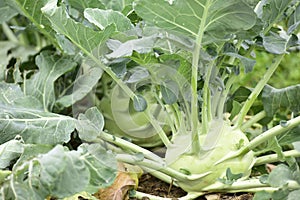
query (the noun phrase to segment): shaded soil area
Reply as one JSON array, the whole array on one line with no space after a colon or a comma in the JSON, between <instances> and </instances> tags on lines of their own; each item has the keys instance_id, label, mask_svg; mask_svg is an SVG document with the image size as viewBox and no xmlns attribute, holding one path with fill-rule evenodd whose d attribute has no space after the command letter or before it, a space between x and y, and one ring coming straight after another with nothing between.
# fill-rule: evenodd
<instances>
[{"instance_id":1,"label":"shaded soil area","mask_svg":"<svg viewBox=\"0 0 300 200\"><path fill-rule=\"evenodd\" d=\"M171 186L168 184L148 174L145 174L140 178L139 182L138 191L153 195L158 196L169 198L174 198L174 200L178 198L186 195L186 192L181 189L174 186ZM244 194L246 193L238 194L225 194L217 193L215 194L209 194L205 196L199 197L195 200L250 200L254 199L252 194ZM130 200L138 200L135 198L130 198ZM147 200L146 196L143 200Z\"/></svg>"}]
</instances>

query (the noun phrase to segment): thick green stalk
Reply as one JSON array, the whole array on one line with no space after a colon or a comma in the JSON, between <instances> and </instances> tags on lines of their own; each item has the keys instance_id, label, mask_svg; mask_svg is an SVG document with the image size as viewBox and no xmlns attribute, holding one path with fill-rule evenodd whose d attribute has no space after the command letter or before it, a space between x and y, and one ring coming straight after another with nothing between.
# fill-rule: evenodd
<instances>
[{"instance_id":1,"label":"thick green stalk","mask_svg":"<svg viewBox=\"0 0 300 200\"><path fill-rule=\"evenodd\" d=\"M265 164L270 163L278 162L279 161L278 156L277 154L271 154L269 155L261 156L257 158L256 157L255 164L253 165L257 166ZM287 151L283 152L283 155L286 157L300 157L300 152L299 152L295 150L289 150L291 151Z\"/></svg>"},{"instance_id":2,"label":"thick green stalk","mask_svg":"<svg viewBox=\"0 0 300 200\"><path fill-rule=\"evenodd\" d=\"M116 157L117 160L123 162L135 165L140 165L138 166L149 168L147 169L157 170L177 180L182 181L190 181L197 180L203 178L208 175L212 173L212 171L207 172L202 174L197 174L187 175L180 172L167 166L165 163L158 163L158 162L147 159L138 160L135 156L126 154L117 154Z\"/></svg>"},{"instance_id":3,"label":"thick green stalk","mask_svg":"<svg viewBox=\"0 0 300 200\"><path fill-rule=\"evenodd\" d=\"M15 43L19 43L19 41L15 34L14 33L9 27L6 23L3 23L2 25L2 29L6 36L11 42Z\"/></svg>"},{"instance_id":4,"label":"thick green stalk","mask_svg":"<svg viewBox=\"0 0 300 200\"><path fill-rule=\"evenodd\" d=\"M240 127L241 131L243 131L243 132L247 129L249 128L254 124L265 117L266 116L266 112L264 110L260 112L253 116L246 122Z\"/></svg>"},{"instance_id":5,"label":"thick green stalk","mask_svg":"<svg viewBox=\"0 0 300 200\"><path fill-rule=\"evenodd\" d=\"M221 163L227 160L238 156L243 155L250 151L254 150L257 146L280 134L284 133L297 126L300 125L300 116L290 120L286 123L283 125L278 125L266 131L260 135L255 138L246 145L242 147L242 148L235 152L230 153L221 159L214 163L216 165Z\"/></svg>"},{"instance_id":6,"label":"thick green stalk","mask_svg":"<svg viewBox=\"0 0 300 200\"><path fill-rule=\"evenodd\" d=\"M198 112L199 114L198 105L198 95L197 91L198 85L198 68L200 55L200 51L202 46L202 42L204 34L206 24L206 20L208 16L209 3L211 2L207 1L205 6L204 7L202 19L199 27L199 31L197 35L196 41L195 48L193 52L192 69L191 86L192 90L191 109L191 122L192 136L192 140L196 142L192 142L192 151L195 153L200 152L200 146L198 126L199 119L198 118ZM205 132L208 128L208 122L206 121L202 121L202 125ZM201 113L205 115L207 114ZM203 117L206 118L206 116Z\"/></svg>"},{"instance_id":7,"label":"thick green stalk","mask_svg":"<svg viewBox=\"0 0 300 200\"><path fill-rule=\"evenodd\" d=\"M237 124L236 122L237 127L241 127L243 123L245 117L256 99L273 74L279 65L284 56L284 54L283 54L281 55L280 55L276 58L275 59L272 64L266 72L263 77L258 83L246 101L243 106L238 116L238 117Z\"/></svg>"},{"instance_id":8,"label":"thick green stalk","mask_svg":"<svg viewBox=\"0 0 300 200\"><path fill-rule=\"evenodd\" d=\"M122 148L133 151L133 152L138 153L144 153L142 154L147 158L162 164L163 162L164 164L164 160L160 157L148 150L132 143L115 136L114 136L103 131L100 135L101 140L105 140L106 141L114 144L121 148Z\"/></svg>"},{"instance_id":9,"label":"thick green stalk","mask_svg":"<svg viewBox=\"0 0 300 200\"><path fill-rule=\"evenodd\" d=\"M267 141L271 138L288 131L293 128L299 125L300 123L300 116L297 117L292 119L288 121L287 122L285 125L278 125L266 131L260 135L255 138L242 148L241 149L240 151L243 152L247 152L254 149L256 147L262 143L266 142Z\"/></svg>"},{"instance_id":10,"label":"thick green stalk","mask_svg":"<svg viewBox=\"0 0 300 200\"><path fill-rule=\"evenodd\" d=\"M149 194L137 191L135 191L135 194L131 197L134 197L138 199L144 199L145 197L149 199L150 200L174 200L174 198L168 198L156 196ZM175 199L182 200L188 200L195 199L200 196L206 194L202 192L203 193L198 192L200 193L188 193L186 196L178 198Z\"/></svg>"}]
</instances>

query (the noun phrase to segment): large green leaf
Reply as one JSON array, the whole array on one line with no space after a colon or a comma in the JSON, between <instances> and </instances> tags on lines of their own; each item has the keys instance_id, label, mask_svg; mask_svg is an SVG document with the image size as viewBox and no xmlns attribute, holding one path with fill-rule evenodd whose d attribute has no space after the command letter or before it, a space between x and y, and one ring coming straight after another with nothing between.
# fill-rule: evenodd
<instances>
[{"instance_id":1,"label":"large green leaf","mask_svg":"<svg viewBox=\"0 0 300 200\"><path fill-rule=\"evenodd\" d=\"M69 57L61 57L53 55L53 52L46 52L42 52L37 58L36 56L36 63L40 70L32 76L26 83L26 91L25 95L29 95L33 96L42 102L45 111L51 111L55 103L55 99L54 82L61 76L67 72L75 68L76 67L76 63L72 61Z\"/></svg>"},{"instance_id":2,"label":"large green leaf","mask_svg":"<svg viewBox=\"0 0 300 200\"><path fill-rule=\"evenodd\" d=\"M171 1L155 0L151 1L145 0L137 0L136 3L135 10L143 19L160 27L187 35L191 37L196 38L204 32L204 37L202 41L206 43L212 42L218 39L223 39L230 34L238 32L240 30L246 30L251 28L256 23L256 15L251 7L242 1L230 0L225 1L223 0L179 0Z\"/></svg>"},{"instance_id":3,"label":"large green leaf","mask_svg":"<svg viewBox=\"0 0 300 200\"><path fill-rule=\"evenodd\" d=\"M52 196L50 197L62 198L71 196L83 191L88 192L92 194L99 190L99 188L106 187L112 184L116 176L117 168L117 163L115 157L112 153L107 151L99 144L83 144L78 149L78 151L70 151L61 145L58 145L53 148L49 149L49 146L35 145L24 145L25 149L21 157L10 173L14 174L3 181L2 182L0 195L6 195L2 199L40 200ZM0 171L0 175L6 176L7 172L5 171Z\"/></svg>"},{"instance_id":4,"label":"large green leaf","mask_svg":"<svg viewBox=\"0 0 300 200\"><path fill-rule=\"evenodd\" d=\"M264 108L268 116L272 116L280 109L290 109L291 111L296 113L300 111L300 106L299 102L300 96L300 85L295 85L280 89L277 89L267 85L264 89L262 94L262 98L264 106Z\"/></svg>"},{"instance_id":5,"label":"large green leaf","mask_svg":"<svg viewBox=\"0 0 300 200\"><path fill-rule=\"evenodd\" d=\"M29 143L52 144L63 143L69 141L70 135L75 130L75 120L70 117L52 113L46 112L42 109L41 103L34 97L24 95L19 86L12 84L0 83L0 143L3 143L14 138L17 135L21 135L25 142Z\"/></svg>"},{"instance_id":6,"label":"large green leaf","mask_svg":"<svg viewBox=\"0 0 300 200\"><path fill-rule=\"evenodd\" d=\"M77 46L86 53L92 53L96 47L100 47L108 38L115 30L114 25L106 27L103 31L96 31L91 28L87 27L82 24L71 19L67 13L65 7L57 7L57 0L51 0L42 8L42 12L47 16L51 23L54 30L59 33L64 35Z\"/></svg>"}]
</instances>

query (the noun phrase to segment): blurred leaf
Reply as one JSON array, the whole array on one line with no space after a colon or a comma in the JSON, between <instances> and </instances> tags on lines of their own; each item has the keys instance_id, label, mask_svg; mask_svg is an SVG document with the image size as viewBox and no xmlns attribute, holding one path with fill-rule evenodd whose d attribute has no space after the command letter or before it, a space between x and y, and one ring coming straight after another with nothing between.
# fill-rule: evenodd
<instances>
[{"instance_id":1,"label":"blurred leaf","mask_svg":"<svg viewBox=\"0 0 300 200\"><path fill-rule=\"evenodd\" d=\"M97 67L93 67L84 71L83 74L76 78L71 89L70 94L67 94L59 98L56 102L57 105L65 107L68 107L72 105L78 101L84 98L88 93L92 91L92 90L96 85L101 77L103 73L102 69Z\"/></svg>"},{"instance_id":2,"label":"blurred leaf","mask_svg":"<svg viewBox=\"0 0 300 200\"><path fill-rule=\"evenodd\" d=\"M84 14L85 18L90 22L94 24L102 30L106 27L112 24L115 24L117 32L118 31L123 32L129 30L133 28L133 26L128 18L121 13L117 11L110 10L106 10L96 9L87 8L86 10L85 8Z\"/></svg>"},{"instance_id":3,"label":"blurred leaf","mask_svg":"<svg viewBox=\"0 0 300 200\"><path fill-rule=\"evenodd\" d=\"M133 106L135 110L135 111L140 112L141 112L147 109L147 102L143 96L139 95L135 95L134 99L133 100Z\"/></svg>"},{"instance_id":4,"label":"blurred leaf","mask_svg":"<svg viewBox=\"0 0 300 200\"><path fill-rule=\"evenodd\" d=\"M270 32L270 35L264 36L263 37L263 45L268 52L276 54L282 54L287 53L286 49L287 49L288 40L285 39L279 36L279 35L272 32Z\"/></svg>"},{"instance_id":5,"label":"blurred leaf","mask_svg":"<svg viewBox=\"0 0 300 200\"><path fill-rule=\"evenodd\" d=\"M293 175L290 169L286 165L280 164L274 169L272 171L269 175L268 183L273 187L281 187L285 185L288 181L293 180Z\"/></svg>"},{"instance_id":6,"label":"blurred leaf","mask_svg":"<svg viewBox=\"0 0 300 200\"><path fill-rule=\"evenodd\" d=\"M123 11L127 6L131 6L134 0L121 0L123 1L117 0L99 0L101 1L104 6L105 4L106 9L111 9L117 11Z\"/></svg>"},{"instance_id":7,"label":"blurred leaf","mask_svg":"<svg viewBox=\"0 0 300 200\"><path fill-rule=\"evenodd\" d=\"M298 200L300 196L300 190L293 190L295 191L291 191L288 196L287 200Z\"/></svg>"},{"instance_id":8,"label":"blurred leaf","mask_svg":"<svg viewBox=\"0 0 300 200\"><path fill-rule=\"evenodd\" d=\"M196 38L200 32L205 33L203 40L204 43L209 43L213 41L225 39L229 34L238 32L240 30L246 30L251 28L256 23L256 15L251 7L248 6L245 2L232 0L225 1L221 0L207 0L201 1L197 0L175 1L170 2L158 0L151 1L145 0L140 0L136 2L135 9L138 15L148 22L149 22L159 27L177 32L191 37ZM204 28L200 31L199 31L200 27ZM205 22L202 25L201 22Z\"/></svg>"},{"instance_id":9,"label":"blurred leaf","mask_svg":"<svg viewBox=\"0 0 300 200\"><path fill-rule=\"evenodd\" d=\"M161 94L162 94L162 98L166 104L173 104L177 101L179 93L179 89L177 83L173 81L165 81L167 82L163 82L160 86Z\"/></svg>"},{"instance_id":10,"label":"blurred leaf","mask_svg":"<svg viewBox=\"0 0 300 200\"><path fill-rule=\"evenodd\" d=\"M53 55L53 52L43 51L40 55L36 57L36 63L39 68L39 71L33 75L30 79L26 81L26 95L30 95L40 100L42 103L45 111L51 111L55 103L55 99L54 82L61 76L67 72L70 71L76 67L76 63L72 61L69 57L61 57Z\"/></svg>"},{"instance_id":11,"label":"blurred leaf","mask_svg":"<svg viewBox=\"0 0 300 200\"><path fill-rule=\"evenodd\" d=\"M77 129L79 133L79 137L83 140L89 142L95 141L96 137L100 135L102 130L103 130L104 124L104 120L103 116L100 112L96 107L91 107L93 108L89 108L84 114L80 113L78 117L78 120L76 124L76 129Z\"/></svg>"},{"instance_id":12,"label":"blurred leaf","mask_svg":"<svg viewBox=\"0 0 300 200\"><path fill-rule=\"evenodd\" d=\"M273 116L278 110L283 109L289 109L293 112L297 113L300 109L299 98L300 100L300 85L296 85L287 87L286 88L278 89L272 87L268 85L267 84L263 90L262 96L262 100L264 105L264 108L268 116Z\"/></svg>"},{"instance_id":13,"label":"blurred leaf","mask_svg":"<svg viewBox=\"0 0 300 200\"><path fill-rule=\"evenodd\" d=\"M14 139L0 145L0 169L4 169L11 165L12 164L11 162L15 159L19 157L20 157L24 150L24 148L22 142L19 140Z\"/></svg>"},{"instance_id":14,"label":"blurred leaf","mask_svg":"<svg viewBox=\"0 0 300 200\"><path fill-rule=\"evenodd\" d=\"M289 19L288 24L289 28L288 26L288 34L291 34L293 32L297 33L298 28L299 30L300 22L300 4L299 4L294 12Z\"/></svg>"},{"instance_id":15,"label":"blurred leaf","mask_svg":"<svg viewBox=\"0 0 300 200\"><path fill-rule=\"evenodd\" d=\"M9 20L13 17L18 14L18 12L10 6L5 3L5 1L0 1L0 24L1 24Z\"/></svg>"},{"instance_id":16,"label":"blurred leaf","mask_svg":"<svg viewBox=\"0 0 300 200\"><path fill-rule=\"evenodd\" d=\"M42 106L38 100L32 97L24 95L19 86L12 84L0 83L0 143L3 143L14 138L16 135L20 135L24 140L24 141L29 143L52 144L56 144L69 141L70 135L75 130L75 120L70 117L43 111Z\"/></svg>"},{"instance_id":17,"label":"blurred leaf","mask_svg":"<svg viewBox=\"0 0 300 200\"><path fill-rule=\"evenodd\" d=\"M252 59L245 57L235 53L226 53L224 54L235 58L236 58L240 60L242 65L244 68L245 73L251 72L253 68L256 63L256 61Z\"/></svg>"},{"instance_id":18,"label":"blurred leaf","mask_svg":"<svg viewBox=\"0 0 300 200\"><path fill-rule=\"evenodd\" d=\"M254 196L253 200L270 200L272 198L272 194L264 191L260 192L256 192Z\"/></svg>"},{"instance_id":19,"label":"blurred leaf","mask_svg":"<svg viewBox=\"0 0 300 200\"><path fill-rule=\"evenodd\" d=\"M232 102L232 110L230 112L230 120L233 120L235 116L239 113L242 107L242 104L234 100Z\"/></svg>"}]
</instances>

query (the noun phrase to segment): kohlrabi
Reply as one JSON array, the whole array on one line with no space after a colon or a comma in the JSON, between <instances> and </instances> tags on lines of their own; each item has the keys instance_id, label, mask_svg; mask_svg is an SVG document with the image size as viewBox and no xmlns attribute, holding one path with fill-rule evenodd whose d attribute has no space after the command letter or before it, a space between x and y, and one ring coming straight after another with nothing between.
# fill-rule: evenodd
<instances>
[{"instance_id":1,"label":"kohlrabi","mask_svg":"<svg viewBox=\"0 0 300 200\"><path fill-rule=\"evenodd\" d=\"M134 20L136 24L128 24L128 18L117 11L104 12L100 9L85 9L84 14L88 27L81 25L74 33L72 27L79 23L70 18L63 6L57 7L56 1L51 1L41 9L56 32L63 35L74 44L97 65L102 68L114 83L105 90L100 104L103 114L106 118L106 132L102 132L97 141L106 141L110 143L109 147L116 152L118 160L141 166L144 170L165 181L173 182L189 193L184 199L190 199L205 193L215 191L237 192L244 191L255 192L264 191L273 192L282 189L281 185L276 187L269 181L261 182L257 179L249 179L253 166L277 160L286 160L285 156L300 156L297 150L283 151L277 139L278 135L286 133L300 124L299 110L294 101L280 102L280 96L270 100L267 93L263 95L266 102L273 102L274 107L290 109L295 116L288 121L267 129L256 136L246 135L248 129L253 125L270 116L261 106L258 110L251 110L254 104L261 101L260 95L265 87L286 53L300 46L297 35L299 28L299 1L289 0L267 0L261 1L237 0L176 0L172 1L162 0L137 0L123 9ZM258 50L274 54L274 61L267 66L266 74L256 75L261 78L254 89L246 89L249 95L241 99L234 95L240 92L238 81L240 71L250 72L255 65L255 54ZM135 144L148 147L164 144L166 151L163 158ZM276 152L278 156L260 157L264 152L257 147L267 143L267 150ZM300 183L286 182L286 188L299 189ZM99 48L96 43L107 39L106 46ZM99 34L99 39L95 42L93 34ZM86 40L79 40L77 35L83 35ZM252 115L247 122L246 118L247 114ZM157 197L149 196L153 199L161 199ZM137 192L136 197L143 195ZM123 138L130 139L134 144ZM288 164L293 165L290 159ZM276 109L271 117L278 111Z\"/></svg>"}]
</instances>

